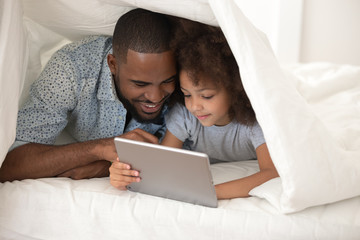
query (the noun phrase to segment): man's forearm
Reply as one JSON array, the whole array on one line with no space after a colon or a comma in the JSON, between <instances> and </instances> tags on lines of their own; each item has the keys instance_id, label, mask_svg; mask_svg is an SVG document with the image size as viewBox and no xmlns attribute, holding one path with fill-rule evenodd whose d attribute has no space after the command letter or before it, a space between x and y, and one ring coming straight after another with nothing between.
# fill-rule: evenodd
<instances>
[{"instance_id":1,"label":"man's forearm","mask_svg":"<svg viewBox=\"0 0 360 240\"><path fill-rule=\"evenodd\" d=\"M107 141L108 146L112 144L111 140L107 139L103 140L97 140L60 146L53 146L31 143L16 148L8 153L0 169L0 181L2 182L7 181L38 178L45 177L51 177L56 176L71 169L89 164L95 161L103 159L100 151L101 147L99 147L101 141Z\"/></svg>"},{"instance_id":2,"label":"man's forearm","mask_svg":"<svg viewBox=\"0 0 360 240\"><path fill-rule=\"evenodd\" d=\"M111 161L112 162L116 160L118 156L115 147L114 138L106 138L90 141L60 146L53 146L31 143L18 147L8 153L0 169L0 182L27 179L31 179L47 177L61 176L65 175L70 176L78 176L78 172L74 173L74 169L88 172L90 167L100 166L103 171L100 176L106 175L108 171L106 163L90 164L96 161L101 160ZM136 129L119 136L124 138L151 143L158 143L158 138L147 132L141 129ZM84 174L90 177L91 174ZM88 164L89 166L82 168ZM94 176L98 176L96 173ZM93 170L97 171L98 169Z\"/></svg>"}]
</instances>

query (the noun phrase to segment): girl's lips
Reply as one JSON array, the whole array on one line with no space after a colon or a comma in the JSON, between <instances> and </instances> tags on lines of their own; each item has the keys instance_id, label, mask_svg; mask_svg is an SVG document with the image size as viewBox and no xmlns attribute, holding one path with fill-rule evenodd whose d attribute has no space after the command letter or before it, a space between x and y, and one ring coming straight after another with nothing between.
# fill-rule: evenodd
<instances>
[{"instance_id":1,"label":"girl's lips","mask_svg":"<svg viewBox=\"0 0 360 240\"><path fill-rule=\"evenodd\" d=\"M207 118L207 117L211 115L209 114L205 115L199 115L196 117L200 120L203 120Z\"/></svg>"},{"instance_id":2,"label":"girl's lips","mask_svg":"<svg viewBox=\"0 0 360 240\"><path fill-rule=\"evenodd\" d=\"M163 104L156 104L144 103L140 103L140 108L141 106L142 111L149 114L158 112L161 109L162 105Z\"/></svg>"}]
</instances>

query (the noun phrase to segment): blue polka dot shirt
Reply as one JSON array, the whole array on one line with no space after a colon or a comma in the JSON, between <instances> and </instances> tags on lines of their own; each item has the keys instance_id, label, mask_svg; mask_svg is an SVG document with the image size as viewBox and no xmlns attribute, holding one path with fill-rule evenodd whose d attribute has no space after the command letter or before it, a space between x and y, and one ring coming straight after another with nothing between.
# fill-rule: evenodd
<instances>
[{"instance_id":1,"label":"blue polka dot shirt","mask_svg":"<svg viewBox=\"0 0 360 240\"><path fill-rule=\"evenodd\" d=\"M67 131L77 141L84 141L117 136L137 128L141 128L153 134L157 133L164 134L165 130L165 124L141 124L133 118L125 128L126 115L127 111L117 97L111 73L107 63L107 55L112 52L112 38L103 36L92 36L67 45L54 54L39 77L31 87L29 99L18 113L16 140L18 146L28 142L47 144L54 144L57 137L65 127ZM164 109L163 114L167 111Z\"/></svg>"}]
</instances>

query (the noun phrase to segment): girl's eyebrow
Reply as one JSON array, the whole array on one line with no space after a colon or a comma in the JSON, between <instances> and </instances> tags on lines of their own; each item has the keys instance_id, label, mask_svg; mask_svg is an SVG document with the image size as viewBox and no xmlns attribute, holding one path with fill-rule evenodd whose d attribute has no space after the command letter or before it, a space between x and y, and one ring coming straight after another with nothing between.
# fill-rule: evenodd
<instances>
[{"instance_id":1,"label":"girl's eyebrow","mask_svg":"<svg viewBox=\"0 0 360 240\"><path fill-rule=\"evenodd\" d=\"M214 88L205 88L207 87L200 89L195 90L197 91L195 92L201 92L207 90L217 90ZM181 90L185 91L189 91L188 90L183 88L182 86L181 88L180 86Z\"/></svg>"}]
</instances>

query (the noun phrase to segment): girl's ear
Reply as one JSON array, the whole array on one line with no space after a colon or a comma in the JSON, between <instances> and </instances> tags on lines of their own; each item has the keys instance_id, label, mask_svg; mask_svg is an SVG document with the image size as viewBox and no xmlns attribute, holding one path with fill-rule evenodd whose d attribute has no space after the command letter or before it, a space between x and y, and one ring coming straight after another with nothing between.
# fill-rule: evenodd
<instances>
[{"instance_id":1,"label":"girl's ear","mask_svg":"<svg viewBox=\"0 0 360 240\"><path fill-rule=\"evenodd\" d=\"M109 67L112 74L115 75L117 66L117 64L115 56L111 54L108 54L107 57L107 62Z\"/></svg>"}]
</instances>

